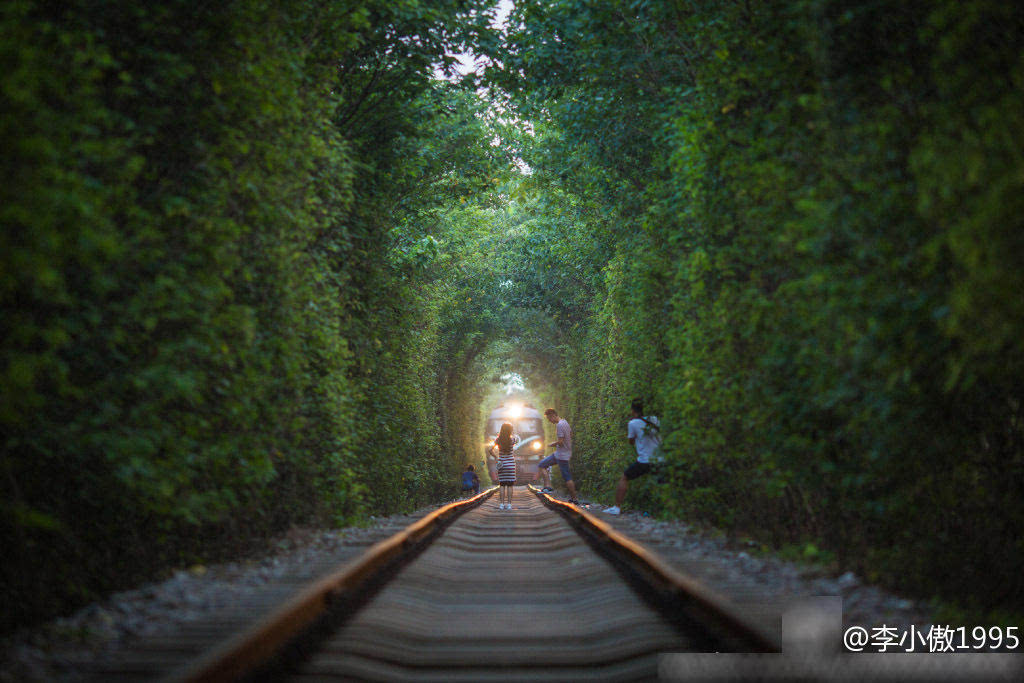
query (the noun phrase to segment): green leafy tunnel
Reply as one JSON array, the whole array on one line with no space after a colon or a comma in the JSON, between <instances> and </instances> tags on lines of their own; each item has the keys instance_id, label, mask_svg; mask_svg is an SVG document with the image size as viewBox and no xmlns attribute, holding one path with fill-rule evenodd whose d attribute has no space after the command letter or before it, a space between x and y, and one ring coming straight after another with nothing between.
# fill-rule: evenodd
<instances>
[{"instance_id":1,"label":"green leafy tunnel","mask_svg":"<svg viewBox=\"0 0 1024 683\"><path fill-rule=\"evenodd\" d=\"M344 524L454 495L459 469L480 458L481 408L493 395L494 376L513 371L574 424L577 482L588 498L606 498L631 455L623 435L629 399L640 396L666 427L664 483L640 480L629 504L747 534L772 545L825 548L837 564L919 595L941 595L974 609L1024 611L1024 414L1021 391L1024 368L1024 11L996 0L794 2L517 0L505 25L485 0L243 0L215 4L16 0L0 6L0 135L4 151L0 182L0 393L0 545L21 551L0 565L4 632L183 563L235 555L290 524ZM476 54L481 67L459 77L453 54Z\"/></svg>"}]
</instances>

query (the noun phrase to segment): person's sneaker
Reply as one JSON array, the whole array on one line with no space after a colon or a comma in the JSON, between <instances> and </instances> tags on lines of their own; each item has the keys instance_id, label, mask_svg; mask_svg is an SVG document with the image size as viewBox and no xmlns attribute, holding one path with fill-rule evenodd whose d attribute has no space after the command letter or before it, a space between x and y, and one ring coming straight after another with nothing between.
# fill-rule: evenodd
<instances>
[{"instance_id":1,"label":"person's sneaker","mask_svg":"<svg viewBox=\"0 0 1024 683\"><path fill-rule=\"evenodd\" d=\"M567 502L573 505L580 505L580 504L579 500L574 498L570 498Z\"/></svg>"},{"instance_id":2,"label":"person's sneaker","mask_svg":"<svg viewBox=\"0 0 1024 683\"><path fill-rule=\"evenodd\" d=\"M618 515L622 512L618 506L613 506L603 510L604 513L614 515Z\"/></svg>"},{"instance_id":3,"label":"person's sneaker","mask_svg":"<svg viewBox=\"0 0 1024 683\"><path fill-rule=\"evenodd\" d=\"M553 493L554 491L553 487L546 486L541 489L542 494L543 493Z\"/></svg>"}]
</instances>

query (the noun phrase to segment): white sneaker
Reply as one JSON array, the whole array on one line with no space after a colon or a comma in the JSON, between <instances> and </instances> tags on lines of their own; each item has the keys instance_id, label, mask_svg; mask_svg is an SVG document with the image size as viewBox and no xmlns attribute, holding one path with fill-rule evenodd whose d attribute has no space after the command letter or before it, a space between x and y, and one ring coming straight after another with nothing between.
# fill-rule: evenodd
<instances>
[{"instance_id":1,"label":"white sneaker","mask_svg":"<svg viewBox=\"0 0 1024 683\"><path fill-rule=\"evenodd\" d=\"M614 515L618 515L622 512L618 506L613 506L603 510L604 513Z\"/></svg>"}]
</instances>

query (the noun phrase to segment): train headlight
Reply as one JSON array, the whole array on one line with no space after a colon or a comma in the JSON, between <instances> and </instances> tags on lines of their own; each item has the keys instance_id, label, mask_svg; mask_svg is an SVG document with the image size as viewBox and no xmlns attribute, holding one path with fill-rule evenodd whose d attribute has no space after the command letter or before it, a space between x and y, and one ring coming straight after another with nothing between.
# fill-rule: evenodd
<instances>
[{"instance_id":1,"label":"train headlight","mask_svg":"<svg viewBox=\"0 0 1024 683\"><path fill-rule=\"evenodd\" d=\"M540 450L542 446L541 442L539 441L534 441L533 445L533 449L536 450Z\"/></svg>"}]
</instances>

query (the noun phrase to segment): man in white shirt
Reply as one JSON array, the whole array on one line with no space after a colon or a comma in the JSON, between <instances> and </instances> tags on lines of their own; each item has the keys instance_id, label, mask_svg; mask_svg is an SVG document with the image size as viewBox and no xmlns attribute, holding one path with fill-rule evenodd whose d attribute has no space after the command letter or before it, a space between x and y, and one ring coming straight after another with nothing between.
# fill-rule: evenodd
<instances>
[{"instance_id":1,"label":"man in white shirt","mask_svg":"<svg viewBox=\"0 0 1024 683\"><path fill-rule=\"evenodd\" d=\"M652 462L656 462L659 457L658 450L661 443L660 424L656 416L643 416L643 402L636 398L631 405L632 419L628 422L627 435L630 444L636 447L637 459L626 468L617 486L615 497L615 505L603 511L609 514L620 514L621 509L630 481L650 472L652 467Z\"/></svg>"},{"instance_id":2,"label":"man in white shirt","mask_svg":"<svg viewBox=\"0 0 1024 683\"><path fill-rule=\"evenodd\" d=\"M569 466L569 462L572 455L572 435L570 425L564 418L560 418L554 409L548 408L545 412L545 417L552 423L556 425L556 441L547 446L556 448L554 454L548 456L538 463L538 475L543 477L545 484L541 492L554 492L550 485L550 478L548 468L552 465L557 464L565 482L570 494L569 503L578 504L578 496Z\"/></svg>"}]
</instances>

